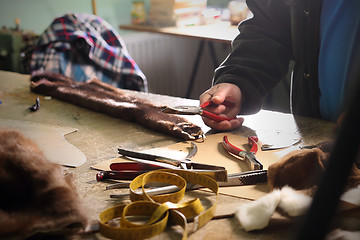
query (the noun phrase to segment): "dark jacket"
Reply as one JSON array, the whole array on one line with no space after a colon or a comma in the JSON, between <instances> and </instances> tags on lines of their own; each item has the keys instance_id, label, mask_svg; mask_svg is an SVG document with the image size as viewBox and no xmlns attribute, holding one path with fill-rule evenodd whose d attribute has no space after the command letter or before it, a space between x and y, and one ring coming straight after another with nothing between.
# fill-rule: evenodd
<instances>
[{"instance_id":1,"label":"dark jacket","mask_svg":"<svg viewBox=\"0 0 360 240\"><path fill-rule=\"evenodd\" d=\"M241 114L248 114L258 112L261 107L261 98L269 92L287 74L291 60L295 61L291 87L291 109L294 114L320 118L319 101L318 70L320 11L321 13L321 0L247 0L248 7L255 17L241 23L239 27L240 34L233 42L233 51L215 72L214 85L223 82L238 84L244 95L244 99Z\"/></svg>"}]
</instances>

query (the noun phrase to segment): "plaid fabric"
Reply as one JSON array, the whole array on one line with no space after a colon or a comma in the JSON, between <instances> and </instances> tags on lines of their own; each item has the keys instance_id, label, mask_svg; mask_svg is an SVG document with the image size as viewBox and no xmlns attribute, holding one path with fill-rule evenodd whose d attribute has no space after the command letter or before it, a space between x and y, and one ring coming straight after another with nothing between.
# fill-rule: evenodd
<instances>
[{"instance_id":1,"label":"plaid fabric","mask_svg":"<svg viewBox=\"0 0 360 240\"><path fill-rule=\"evenodd\" d=\"M136 90L141 91L147 91L147 81L145 76L129 54L123 41L117 32L113 29L111 25L99 17L88 14L76 14L70 13L55 19L40 37L35 47L30 64L30 73L37 71L47 71L59 73L78 81L85 81L94 77L119 88Z\"/></svg>"}]
</instances>

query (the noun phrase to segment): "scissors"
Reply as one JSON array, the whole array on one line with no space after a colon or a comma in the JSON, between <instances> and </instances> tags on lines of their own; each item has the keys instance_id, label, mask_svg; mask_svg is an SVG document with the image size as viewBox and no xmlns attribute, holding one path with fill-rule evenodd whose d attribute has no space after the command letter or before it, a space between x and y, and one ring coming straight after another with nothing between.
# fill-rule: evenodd
<instances>
[{"instance_id":1,"label":"scissors","mask_svg":"<svg viewBox=\"0 0 360 240\"><path fill-rule=\"evenodd\" d=\"M191 157L193 157L197 152L197 148L196 144L192 142L191 145L192 147L188 154L184 160L179 160L171 158L140 152L133 151L122 148L118 148L118 153L127 158L136 162L132 163L114 163L109 166L112 171L104 171L97 173L96 177L98 181L106 179L131 180L137 176L141 174L149 171L163 168L178 169L188 170L192 171L201 172L207 172L213 176L216 180L223 181L227 181L227 172L225 167L213 165L199 163L191 161Z\"/></svg>"},{"instance_id":2,"label":"scissors","mask_svg":"<svg viewBox=\"0 0 360 240\"><path fill-rule=\"evenodd\" d=\"M250 147L250 151L246 151L239 148L230 143L226 134L223 138L223 142L222 143L224 147L227 151L228 152L237 156L238 156L243 159L250 168L252 170L262 170L263 166L261 162L257 159L255 155L258 149L257 142L259 137L253 136L248 137L248 143Z\"/></svg>"},{"instance_id":3,"label":"scissors","mask_svg":"<svg viewBox=\"0 0 360 240\"><path fill-rule=\"evenodd\" d=\"M226 117L215 114L205 110L203 109L215 103L210 101L206 101L208 102L205 102L199 106L186 106L186 105L171 107L167 107L162 111L165 113L173 114L188 115L196 115L198 114L209 119L219 122L226 120L229 120L236 119L236 115L235 117Z\"/></svg>"}]
</instances>

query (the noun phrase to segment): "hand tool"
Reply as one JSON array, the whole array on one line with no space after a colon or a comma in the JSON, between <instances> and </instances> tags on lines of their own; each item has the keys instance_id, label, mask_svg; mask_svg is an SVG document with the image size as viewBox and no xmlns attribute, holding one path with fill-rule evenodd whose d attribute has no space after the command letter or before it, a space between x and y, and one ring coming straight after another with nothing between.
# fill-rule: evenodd
<instances>
[{"instance_id":1,"label":"hand tool","mask_svg":"<svg viewBox=\"0 0 360 240\"><path fill-rule=\"evenodd\" d=\"M228 137L225 135L223 138L223 142L222 142L225 149L230 153L240 157L244 160L251 170L259 170L263 169L263 166L261 162L257 159L255 155L258 149L257 143L258 139L256 136L252 136L248 137L248 143L251 149L248 151L243 150L235 146L228 141Z\"/></svg>"},{"instance_id":2,"label":"hand tool","mask_svg":"<svg viewBox=\"0 0 360 240\"><path fill-rule=\"evenodd\" d=\"M227 181L227 172L225 168L221 166L212 165L208 164L204 164L191 161L190 158L196 154L197 148L195 144L196 143L192 143L192 148L186 159L182 160L174 159L166 157L140 152L133 151L121 148L118 148L118 153L131 160L139 162L146 162L143 160L149 160L146 163L150 162L155 164L158 163L164 164L164 168L181 169L202 173L212 176L215 180L220 181Z\"/></svg>"},{"instance_id":3,"label":"hand tool","mask_svg":"<svg viewBox=\"0 0 360 240\"><path fill-rule=\"evenodd\" d=\"M255 171L250 171L238 173L230 174L228 176L228 181L224 182L218 182L219 187L241 186L250 185L254 185L268 182L267 181L267 170L253 170ZM153 195L164 194L174 192L179 190L178 186L172 185L168 185L170 186L165 186L153 188L146 189L146 193L151 196ZM106 187L106 190L110 189L121 188L128 188L130 183L115 183L117 184L112 184ZM202 187L199 185L188 183L186 189L187 190L194 190L199 189ZM110 195L110 198L119 198L128 197L130 193L125 193L123 194L114 194Z\"/></svg>"},{"instance_id":4,"label":"hand tool","mask_svg":"<svg viewBox=\"0 0 360 240\"><path fill-rule=\"evenodd\" d=\"M29 110L34 112L35 111L39 110L40 106L40 102L39 98L36 98L36 100L35 104L33 104L30 108L29 106Z\"/></svg>"},{"instance_id":5,"label":"hand tool","mask_svg":"<svg viewBox=\"0 0 360 240\"><path fill-rule=\"evenodd\" d=\"M101 171L96 174L97 181L108 179L125 180L132 180L137 176L143 173L153 170L161 169L166 168L176 168L175 166L169 165L171 166L157 165L154 163L131 162L130 162L122 162L118 163L114 163L110 164L111 171ZM195 143L191 142L191 149L188 154L185 158L186 161L191 161L191 159L197 152L197 147ZM187 169L186 162L181 162L179 166L183 169Z\"/></svg>"},{"instance_id":6,"label":"hand tool","mask_svg":"<svg viewBox=\"0 0 360 240\"><path fill-rule=\"evenodd\" d=\"M131 180L135 178L137 176L143 173L153 170L161 169L165 167L159 165L153 164L148 164L136 162L121 162L119 163L112 163L110 166L111 171L101 171L96 174L96 177L97 181L101 181L107 179L127 180Z\"/></svg>"},{"instance_id":7,"label":"hand tool","mask_svg":"<svg viewBox=\"0 0 360 240\"><path fill-rule=\"evenodd\" d=\"M261 149L262 151L275 150L281 149L293 146L301 142L301 138L294 138L293 141L284 142L275 144L263 144L261 147Z\"/></svg>"},{"instance_id":8,"label":"hand tool","mask_svg":"<svg viewBox=\"0 0 360 240\"><path fill-rule=\"evenodd\" d=\"M219 122L226 120L231 120L236 118L236 116L234 117L226 117L215 114L208 111L204 110L204 108L213 104L215 104L210 101L208 101L198 106L188 106L182 105L184 106L167 107L162 111L165 113L173 114L188 115L194 115L198 114L209 119Z\"/></svg>"}]
</instances>

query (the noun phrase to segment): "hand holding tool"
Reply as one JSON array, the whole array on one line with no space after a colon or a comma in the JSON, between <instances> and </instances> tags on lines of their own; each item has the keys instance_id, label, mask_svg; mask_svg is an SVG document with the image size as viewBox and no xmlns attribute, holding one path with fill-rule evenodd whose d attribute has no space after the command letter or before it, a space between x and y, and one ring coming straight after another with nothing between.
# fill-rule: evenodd
<instances>
[{"instance_id":1,"label":"hand holding tool","mask_svg":"<svg viewBox=\"0 0 360 240\"><path fill-rule=\"evenodd\" d=\"M226 120L231 120L236 118L236 116L234 117L226 117L215 114L208 111L204 110L204 108L214 103L210 102L212 101L208 101L198 106L188 106L182 105L184 106L167 107L162 111L165 113L173 114L188 115L194 115L198 114L209 119L219 122Z\"/></svg>"},{"instance_id":2,"label":"hand holding tool","mask_svg":"<svg viewBox=\"0 0 360 240\"><path fill-rule=\"evenodd\" d=\"M262 163L258 160L257 159L255 155L258 149L257 143L258 139L256 136L252 136L248 137L248 143L251 149L248 151L243 150L235 146L229 142L227 137L226 134L223 138L223 142L222 142L224 147L228 152L240 157L245 161L252 171L253 170L260 170L264 169Z\"/></svg>"}]
</instances>

